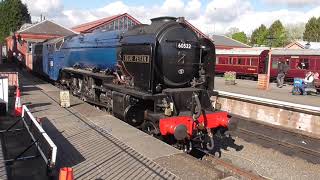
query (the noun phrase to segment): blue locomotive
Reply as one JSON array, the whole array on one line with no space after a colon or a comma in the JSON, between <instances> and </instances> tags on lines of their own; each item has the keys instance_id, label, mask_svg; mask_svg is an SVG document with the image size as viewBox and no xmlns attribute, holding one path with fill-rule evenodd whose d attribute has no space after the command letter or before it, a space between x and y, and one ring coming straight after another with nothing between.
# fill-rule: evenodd
<instances>
[{"instance_id":1,"label":"blue locomotive","mask_svg":"<svg viewBox=\"0 0 320 180\"><path fill-rule=\"evenodd\" d=\"M215 49L214 44L208 39L204 38L200 39L190 28L177 18L169 17L159 17L151 20L151 25L138 25L125 32L118 31L108 32L96 32L55 39L37 45L39 50L42 49L42 67L36 68L52 80L58 82L67 88L76 96L105 110L111 111L113 115L122 120L145 131L149 134L171 140L180 148L189 151L194 147L200 147L209 150L213 150L213 135L219 130L227 130L229 123L228 114L212 108L210 97L215 94L214 90Z\"/></svg>"},{"instance_id":2,"label":"blue locomotive","mask_svg":"<svg viewBox=\"0 0 320 180\"><path fill-rule=\"evenodd\" d=\"M57 81L59 77L60 70L66 67L70 67L77 66L80 68L89 68L110 69L114 69L117 62L117 49L120 45L119 41L120 41L121 32L115 31L111 32L101 32L93 33L61 38L50 40L44 43L43 44L43 69L44 73L48 75L50 79Z\"/></svg>"}]
</instances>

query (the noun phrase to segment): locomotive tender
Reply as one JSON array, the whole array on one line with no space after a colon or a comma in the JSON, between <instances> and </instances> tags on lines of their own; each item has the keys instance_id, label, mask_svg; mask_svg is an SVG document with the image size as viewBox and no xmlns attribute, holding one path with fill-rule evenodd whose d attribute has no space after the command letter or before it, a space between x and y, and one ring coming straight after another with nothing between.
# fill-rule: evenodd
<instances>
[{"instance_id":1,"label":"locomotive tender","mask_svg":"<svg viewBox=\"0 0 320 180\"><path fill-rule=\"evenodd\" d=\"M208 39L199 39L193 30L176 18L170 17L159 17L151 20L151 25L138 25L125 32L116 31L108 32L95 32L88 34L56 39L38 45L43 47L43 67L37 69L42 69L51 80L58 81L67 88L75 95L88 102L110 111L116 117L136 127L140 128L151 135L163 138L169 142L184 150L189 151L194 147L212 150L214 145L213 137L218 131L227 129L229 124L228 113L213 109L210 98L214 93L214 84L215 48L213 43Z\"/></svg>"}]
</instances>

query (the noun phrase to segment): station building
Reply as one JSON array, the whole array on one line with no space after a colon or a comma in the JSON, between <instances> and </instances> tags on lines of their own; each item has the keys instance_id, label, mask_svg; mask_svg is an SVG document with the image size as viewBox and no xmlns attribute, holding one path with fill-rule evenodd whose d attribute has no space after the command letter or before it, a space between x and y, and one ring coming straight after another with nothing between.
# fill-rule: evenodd
<instances>
[{"instance_id":1,"label":"station building","mask_svg":"<svg viewBox=\"0 0 320 180\"><path fill-rule=\"evenodd\" d=\"M72 30L79 33L90 33L96 30L105 30L109 31L118 30L127 30L131 27L142 23L130 15L126 13L123 14L117 15L116 15L108 17L91 22L90 22L73 27Z\"/></svg>"},{"instance_id":2,"label":"station building","mask_svg":"<svg viewBox=\"0 0 320 180\"><path fill-rule=\"evenodd\" d=\"M43 42L49 39L65 36L73 35L77 33L67 28L53 22L49 20L44 20L34 24L25 24L17 31L12 35L6 38L7 54L9 60L13 60L13 55L16 54L16 57L19 53L22 55L22 59L26 62L23 63L30 69L32 69L32 44L39 42Z\"/></svg>"},{"instance_id":3,"label":"station building","mask_svg":"<svg viewBox=\"0 0 320 180\"><path fill-rule=\"evenodd\" d=\"M298 40L296 41L295 41L291 43L284 47L287 49L307 49L320 50L320 42L311 42Z\"/></svg>"}]
</instances>

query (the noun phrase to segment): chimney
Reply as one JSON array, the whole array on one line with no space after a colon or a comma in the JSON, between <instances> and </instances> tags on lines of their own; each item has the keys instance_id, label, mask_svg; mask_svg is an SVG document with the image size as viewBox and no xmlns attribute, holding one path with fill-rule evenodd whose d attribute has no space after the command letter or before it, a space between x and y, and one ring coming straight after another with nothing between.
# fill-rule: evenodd
<instances>
[{"instance_id":1,"label":"chimney","mask_svg":"<svg viewBox=\"0 0 320 180\"><path fill-rule=\"evenodd\" d=\"M180 23L184 23L185 21L185 17L178 17L178 20L176 20Z\"/></svg>"},{"instance_id":2,"label":"chimney","mask_svg":"<svg viewBox=\"0 0 320 180\"><path fill-rule=\"evenodd\" d=\"M163 17L159 17L151 19L151 21L152 23L157 22L164 22L175 21L178 19L174 17L165 16Z\"/></svg>"}]
</instances>

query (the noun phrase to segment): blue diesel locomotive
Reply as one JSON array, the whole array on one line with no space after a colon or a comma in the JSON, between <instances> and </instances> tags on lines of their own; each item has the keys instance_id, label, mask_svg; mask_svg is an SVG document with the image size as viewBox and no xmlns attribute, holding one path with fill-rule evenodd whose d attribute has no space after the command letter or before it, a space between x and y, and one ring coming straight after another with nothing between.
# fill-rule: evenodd
<instances>
[{"instance_id":1,"label":"blue diesel locomotive","mask_svg":"<svg viewBox=\"0 0 320 180\"><path fill-rule=\"evenodd\" d=\"M130 124L143 130L149 134L169 141L187 152L196 147L212 151L214 145L213 138L214 134L221 130L225 131L231 123L227 113L212 108L210 97L215 94L214 90L215 46L209 39L204 38L200 39L190 28L177 18L169 17L159 17L151 20L151 25L138 25L125 32L118 31L106 32L96 32L55 39L36 45L39 52L42 48L42 67L37 69L52 80L58 82L67 88L76 96L87 102L94 104L104 110L109 110L116 117Z\"/></svg>"}]
</instances>

